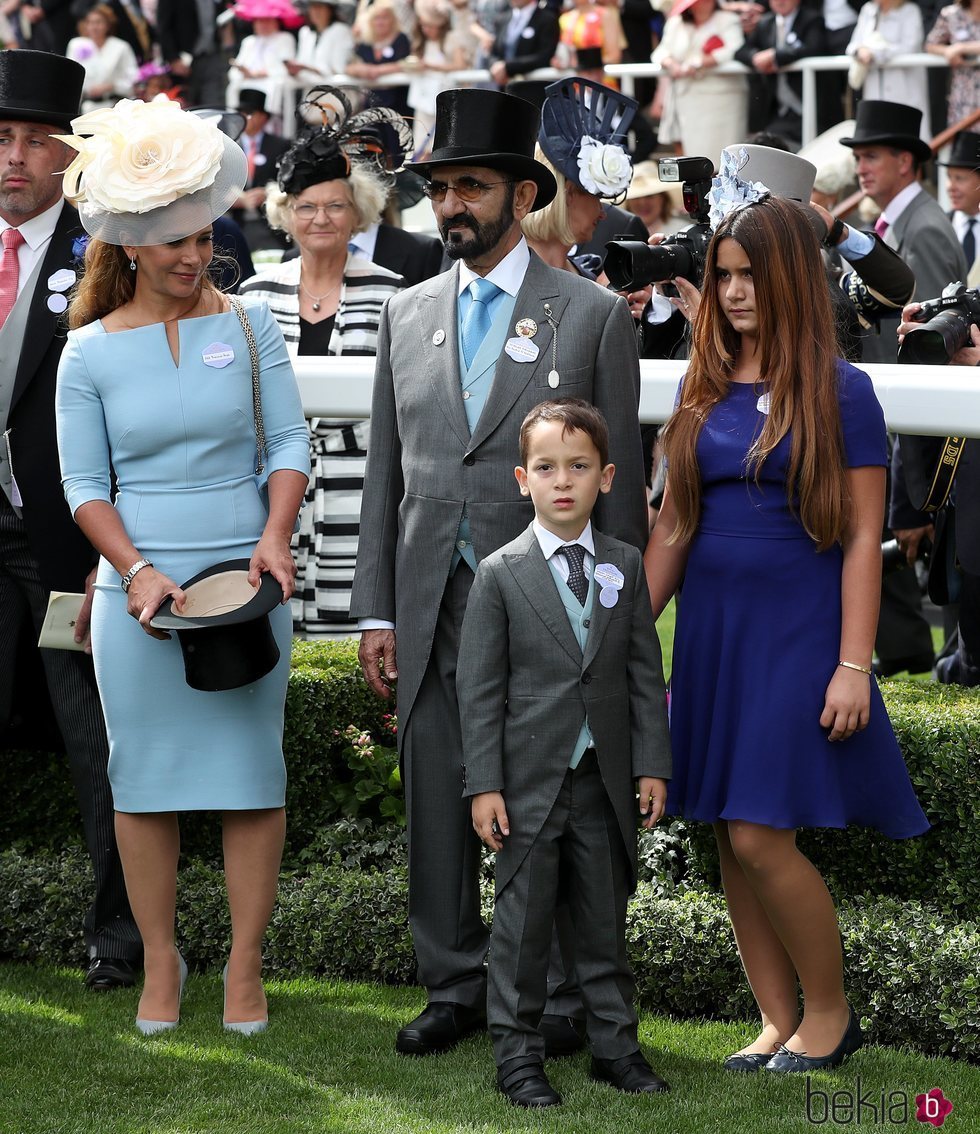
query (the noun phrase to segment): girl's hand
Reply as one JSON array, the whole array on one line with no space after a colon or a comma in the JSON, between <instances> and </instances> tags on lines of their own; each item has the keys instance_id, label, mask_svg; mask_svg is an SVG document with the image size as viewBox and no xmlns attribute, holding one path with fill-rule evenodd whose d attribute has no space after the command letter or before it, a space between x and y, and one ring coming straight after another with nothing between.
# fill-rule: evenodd
<instances>
[{"instance_id":1,"label":"girl's hand","mask_svg":"<svg viewBox=\"0 0 980 1134\"><path fill-rule=\"evenodd\" d=\"M855 733L867 727L870 715L870 677L862 672L838 666L827 688L824 709L820 718L820 726L829 730L828 741L846 740Z\"/></svg>"},{"instance_id":2,"label":"girl's hand","mask_svg":"<svg viewBox=\"0 0 980 1134\"><path fill-rule=\"evenodd\" d=\"M254 587L259 587L262 573L270 573L281 585L283 592L283 605L289 600L294 592L294 583L296 572L296 567L290 548L290 536L276 533L263 533L251 557L248 578L249 583Z\"/></svg>"},{"instance_id":3,"label":"girl's hand","mask_svg":"<svg viewBox=\"0 0 980 1134\"><path fill-rule=\"evenodd\" d=\"M143 630L150 636L164 641L171 637L170 633L151 627L150 622L162 603L170 595L174 600L173 606L177 613L182 613L186 599L186 594L174 581L154 568L149 566L143 568L134 576L127 595L127 610L130 615L137 619Z\"/></svg>"}]
</instances>

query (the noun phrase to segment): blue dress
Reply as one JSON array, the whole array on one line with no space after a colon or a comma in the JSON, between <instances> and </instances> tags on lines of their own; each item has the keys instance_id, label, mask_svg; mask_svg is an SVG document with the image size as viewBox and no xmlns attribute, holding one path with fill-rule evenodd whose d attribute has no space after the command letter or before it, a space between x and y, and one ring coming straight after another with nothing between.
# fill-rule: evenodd
<instances>
[{"instance_id":1,"label":"blue dress","mask_svg":"<svg viewBox=\"0 0 980 1134\"><path fill-rule=\"evenodd\" d=\"M267 508L255 476L255 436L248 348L238 318L232 311L179 322L179 366L174 363L163 323L109 334L98 321L70 333L59 368L57 402L59 445L65 491L72 512L90 500L110 501L110 467L118 482L114 504L133 543L161 571L180 584L217 561L250 556L267 520ZM275 669L259 681L235 690L202 693L187 686L177 635L165 642L149 637L126 611L126 599L115 570L104 558L99 565L92 616L93 658L110 741L109 775L116 810L124 812L271 808L283 806L285 786L282 733L291 639L289 606L279 606L270 617L282 655ZM249 315L259 350L263 415L269 451L266 474L285 468L309 474L308 440L300 396L281 334L266 305L251 303Z\"/></svg>"},{"instance_id":2,"label":"blue dress","mask_svg":"<svg viewBox=\"0 0 980 1134\"><path fill-rule=\"evenodd\" d=\"M842 551L838 544L821 554L788 506L785 480L790 451L790 438L784 438L762 466L760 485L745 470L746 453L763 426L759 386L733 383L726 397L712 410L696 444L702 483L702 518L691 546L678 607L671 684L671 734L675 766L668 796L668 812L705 822L740 819L777 828L871 826L896 839L921 834L929 825L915 797L876 682L871 681L871 714L869 726L843 742L830 742L819 722L827 689L840 657ZM882 413L868 375L843 362L839 363L839 394L847 466L886 466L886 432Z\"/></svg>"}]
</instances>

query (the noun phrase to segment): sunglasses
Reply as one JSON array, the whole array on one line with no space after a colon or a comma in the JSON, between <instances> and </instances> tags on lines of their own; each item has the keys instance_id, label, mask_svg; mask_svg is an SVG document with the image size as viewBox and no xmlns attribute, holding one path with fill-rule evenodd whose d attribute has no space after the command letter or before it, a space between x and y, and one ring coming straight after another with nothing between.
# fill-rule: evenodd
<instances>
[{"instance_id":1,"label":"sunglasses","mask_svg":"<svg viewBox=\"0 0 980 1134\"><path fill-rule=\"evenodd\" d=\"M439 181L429 181L423 187L423 191L426 197L437 202L443 201L451 188L458 199L464 202L474 202L485 192L498 185L515 184L515 180L509 180L492 183L484 183L466 175L452 183Z\"/></svg>"}]
</instances>

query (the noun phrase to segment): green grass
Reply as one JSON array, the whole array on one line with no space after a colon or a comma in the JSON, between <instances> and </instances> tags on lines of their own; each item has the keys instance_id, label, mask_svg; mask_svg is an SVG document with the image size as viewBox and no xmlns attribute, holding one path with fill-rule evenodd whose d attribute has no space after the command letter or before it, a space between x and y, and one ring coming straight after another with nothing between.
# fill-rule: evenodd
<instances>
[{"instance_id":1,"label":"green grass","mask_svg":"<svg viewBox=\"0 0 980 1134\"><path fill-rule=\"evenodd\" d=\"M424 1004L420 990L302 980L269 983L271 1031L250 1040L225 1034L220 1028L221 990L217 974L192 974L185 995L181 1027L168 1036L144 1039L133 1031L136 991L97 996L83 990L78 971L0 964L0 1130L5 1134L307 1134L346 1134L541 1131L550 1134L742 1134L808 1131L803 1081L797 1077L735 1076L723 1072L719 1061L748 1037L748 1026L644 1017L640 1039L654 1066L673 1084L670 1096L633 1098L588 1081L586 1055L549 1064L550 1073L566 1104L558 1110L538 1114L514 1110L494 1091L491 1048L486 1036L472 1037L451 1054L424 1060L400 1058L393 1050L394 1032ZM894 1050L867 1048L838 1070L813 1076L814 1089L852 1092L858 1075L866 1099L897 1090L911 1100L910 1130L930 1129L915 1122L914 1095L940 1086L956 1108L944 1128L954 1133L980 1129L980 1068Z\"/></svg>"}]
</instances>

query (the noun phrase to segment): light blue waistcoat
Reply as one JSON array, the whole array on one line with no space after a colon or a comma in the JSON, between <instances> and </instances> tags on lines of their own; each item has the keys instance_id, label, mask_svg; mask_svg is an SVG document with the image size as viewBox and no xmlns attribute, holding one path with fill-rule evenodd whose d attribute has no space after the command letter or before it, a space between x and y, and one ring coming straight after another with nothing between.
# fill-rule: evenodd
<instances>
[{"instance_id":1,"label":"light blue waistcoat","mask_svg":"<svg viewBox=\"0 0 980 1134\"><path fill-rule=\"evenodd\" d=\"M548 558L548 565L552 573L561 600L573 632L583 653L589 632L589 625L594 607L595 591L594 577L590 579L585 604L581 604L562 577L555 563L555 555ZM595 745L585 717L568 764L569 769L576 769L586 749Z\"/></svg>"}]
</instances>

